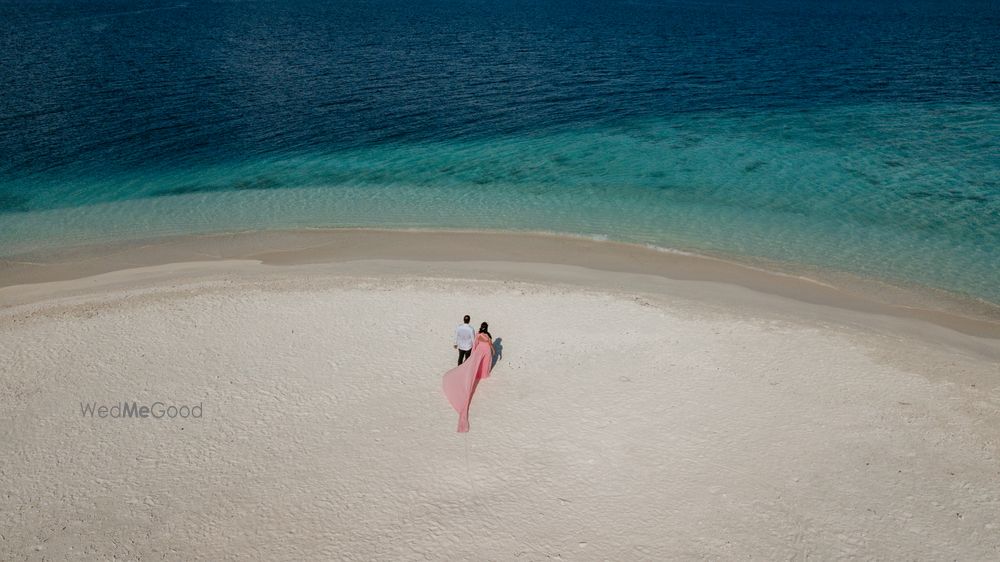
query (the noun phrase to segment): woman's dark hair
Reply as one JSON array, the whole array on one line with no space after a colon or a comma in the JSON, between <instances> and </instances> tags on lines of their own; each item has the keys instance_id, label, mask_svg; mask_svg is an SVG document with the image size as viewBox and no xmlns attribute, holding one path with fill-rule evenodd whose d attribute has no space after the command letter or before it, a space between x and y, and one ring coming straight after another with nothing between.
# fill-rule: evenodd
<instances>
[{"instance_id":1,"label":"woman's dark hair","mask_svg":"<svg viewBox=\"0 0 1000 562\"><path fill-rule=\"evenodd\" d=\"M482 322L479 331L479 333L485 333L488 337L492 338L492 337L488 330L488 323L486 322Z\"/></svg>"}]
</instances>

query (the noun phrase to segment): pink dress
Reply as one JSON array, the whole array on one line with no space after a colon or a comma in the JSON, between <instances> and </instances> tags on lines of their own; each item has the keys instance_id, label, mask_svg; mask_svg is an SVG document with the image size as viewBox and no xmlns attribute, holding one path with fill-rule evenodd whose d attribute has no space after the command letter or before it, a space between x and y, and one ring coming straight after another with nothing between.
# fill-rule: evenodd
<instances>
[{"instance_id":1,"label":"pink dress","mask_svg":"<svg viewBox=\"0 0 1000 562\"><path fill-rule=\"evenodd\" d=\"M442 387L445 395L459 415L457 432L467 432L469 428L468 414L471 400L479 380L489 377L493 352L489 336L480 332L476 338L469 358L460 365L444 374Z\"/></svg>"}]
</instances>

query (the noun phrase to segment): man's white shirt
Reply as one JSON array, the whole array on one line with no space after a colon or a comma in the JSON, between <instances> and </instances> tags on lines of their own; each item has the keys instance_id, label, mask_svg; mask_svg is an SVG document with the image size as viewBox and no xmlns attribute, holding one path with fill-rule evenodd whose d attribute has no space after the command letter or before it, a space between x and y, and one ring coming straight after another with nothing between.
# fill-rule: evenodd
<instances>
[{"instance_id":1,"label":"man's white shirt","mask_svg":"<svg viewBox=\"0 0 1000 562\"><path fill-rule=\"evenodd\" d=\"M468 324L461 324L456 329L456 344L459 350L468 351L472 349L475 333L474 329Z\"/></svg>"}]
</instances>

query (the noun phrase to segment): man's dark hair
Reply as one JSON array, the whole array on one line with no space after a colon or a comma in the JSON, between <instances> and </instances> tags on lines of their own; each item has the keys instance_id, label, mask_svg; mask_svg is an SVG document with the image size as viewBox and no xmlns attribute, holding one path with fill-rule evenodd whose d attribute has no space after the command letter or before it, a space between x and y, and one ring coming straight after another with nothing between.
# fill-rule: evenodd
<instances>
[{"instance_id":1,"label":"man's dark hair","mask_svg":"<svg viewBox=\"0 0 1000 562\"><path fill-rule=\"evenodd\" d=\"M463 318L463 322L467 324L468 323L469 323L471 319L469 315L465 315Z\"/></svg>"}]
</instances>

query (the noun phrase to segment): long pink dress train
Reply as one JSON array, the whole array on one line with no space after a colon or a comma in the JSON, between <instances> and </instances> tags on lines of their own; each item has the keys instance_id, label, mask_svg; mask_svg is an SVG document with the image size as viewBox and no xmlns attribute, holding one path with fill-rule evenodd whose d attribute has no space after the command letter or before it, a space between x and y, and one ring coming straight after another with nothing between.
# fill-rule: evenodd
<instances>
[{"instance_id":1,"label":"long pink dress train","mask_svg":"<svg viewBox=\"0 0 1000 562\"><path fill-rule=\"evenodd\" d=\"M476 338L470 357L460 365L444 374L442 386L445 396L459 415L457 432L467 432L469 428L468 414L471 401L479 380L489 377L492 360L492 348L487 334L479 333Z\"/></svg>"}]
</instances>

